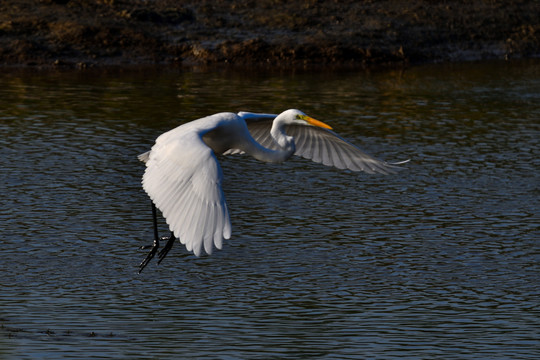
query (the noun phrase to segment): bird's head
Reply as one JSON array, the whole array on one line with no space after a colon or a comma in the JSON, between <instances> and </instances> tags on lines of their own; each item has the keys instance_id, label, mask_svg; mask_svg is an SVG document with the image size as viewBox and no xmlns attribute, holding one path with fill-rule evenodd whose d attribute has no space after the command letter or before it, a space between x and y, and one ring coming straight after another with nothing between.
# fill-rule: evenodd
<instances>
[{"instance_id":1,"label":"bird's head","mask_svg":"<svg viewBox=\"0 0 540 360\"><path fill-rule=\"evenodd\" d=\"M284 123L291 124L306 125L310 125L319 127L327 129L332 129L330 126L318 120L312 118L307 115L301 111L296 109L290 109L279 115L284 117Z\"/></svg>"}]
</instances>

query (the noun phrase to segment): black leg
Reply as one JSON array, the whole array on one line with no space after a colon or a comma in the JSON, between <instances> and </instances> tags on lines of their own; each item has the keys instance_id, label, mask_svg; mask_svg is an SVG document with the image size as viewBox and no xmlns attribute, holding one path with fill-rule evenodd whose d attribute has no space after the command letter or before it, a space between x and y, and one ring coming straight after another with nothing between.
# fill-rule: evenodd
<instances>
[{"instance_id":1,"label":"black leg","mask_svg":"<svg viewBox=\"0 0 540 360\"><path fill-rule=\"evenodd\" d=\"M174 244L176 237L175 237L173 232L171 232L171 234L166 244L163 248L158 254L158 259L159 257L158 264L166 257L166 256ZM161 239L164 240L168 238L164 237Z\"/></svg>"},{"instance_id":2,"label":"black leg","mask_svg":"<svg viewBox=\"0 0 540 360\"><path fill-rule=\"evenodd\" d=\"M151 201L152 210L153 220L154 238L154 239L158 239L159 237L158 233L157 216L157 212L155 204Z\"/></svg>"},{"instance_id":3,"label":"black leg","mask_svg":"<svg viewBox=\"0 0 540 360\"><path fill-rule=\"evenodd\" d=\"M154 230L154 240L153 245L147 246L142 246L141 249L146 249L151 248L150 252L149 253L145 259L143 260L139 266L139 270L138 273L140 274L147 264L152 260L156 253L159 248L159 240L157 224L157 213L156 208L153 202L152 203L152 210Z\"/></svg>"}]
</instances>

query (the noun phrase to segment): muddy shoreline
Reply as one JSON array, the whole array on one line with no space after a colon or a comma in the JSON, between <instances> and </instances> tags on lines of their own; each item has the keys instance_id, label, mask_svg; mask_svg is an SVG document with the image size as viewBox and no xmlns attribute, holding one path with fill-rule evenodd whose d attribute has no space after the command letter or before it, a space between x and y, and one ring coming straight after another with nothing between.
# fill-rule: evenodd
<instances>
[{"instance_id":1,"label":"muddy shoreline","mask_svg":"<svg viewBox=\"0 0 540 360\"><path fill-rule=\"evenodd\" d=\"M445 1L433 2L428 0L330 1L235 0L230 1L126 0L5 0L0 3L0 67L75 67L79 68L134 65L215 66L261 66L275 68L300 67L344 67L401 66L411 64L492 59L532 58L540 56L540 3L536 1L501 0Z\"/></svg>"}]
</instances>

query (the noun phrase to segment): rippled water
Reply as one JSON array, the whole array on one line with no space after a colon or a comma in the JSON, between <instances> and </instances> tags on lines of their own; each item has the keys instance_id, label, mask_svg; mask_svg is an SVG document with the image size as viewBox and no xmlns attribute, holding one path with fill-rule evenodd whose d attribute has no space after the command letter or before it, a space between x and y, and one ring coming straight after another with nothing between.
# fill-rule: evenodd
<instances>
[{"instance_id":1,"label":"rippled water","mask_svg":"<svg viewBox=\"0 0 540 360\"><path fill-rule=\"evenodd\" d=\"M128 71L122 72L5 72L0 75L0 114L2 187L0 285L0 359L106 358L319 359L406 358L447 359L535 359L540 357L540 242L540 62L420 66L403 72L348 73L249 73ZM279 112L292 106L332 125L335 130L373 154L387 160L413 159L399 175L373 176L328 168L299 158L280 165L261 163L241 155L221 159L234 237L210 257L195 258L178 243L160 266L152 262L140 276L136 267L146 254L137 248L152 241L150 202L139 184L144 169L135 156L148 149L159 134L183 122L219 111Z\"/></svg>"}]
</instances>

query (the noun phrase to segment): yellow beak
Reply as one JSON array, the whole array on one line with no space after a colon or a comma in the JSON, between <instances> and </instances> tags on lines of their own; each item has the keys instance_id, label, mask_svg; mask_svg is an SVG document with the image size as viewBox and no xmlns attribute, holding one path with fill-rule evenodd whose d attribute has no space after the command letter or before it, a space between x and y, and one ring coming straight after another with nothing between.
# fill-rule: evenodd
<instances>
[{"instance_id":1,"label":"yellow beak","mask_svg":"<svg viewBox=\"0 0 540 360\"><path fill-rule=\"evenodd\" d=\"M305 121L314 126L315 126L327 129L332 129L332 127L318 120L312 118L306 115L301 115L298 117Z\"/></svg>"}]
</instances>

